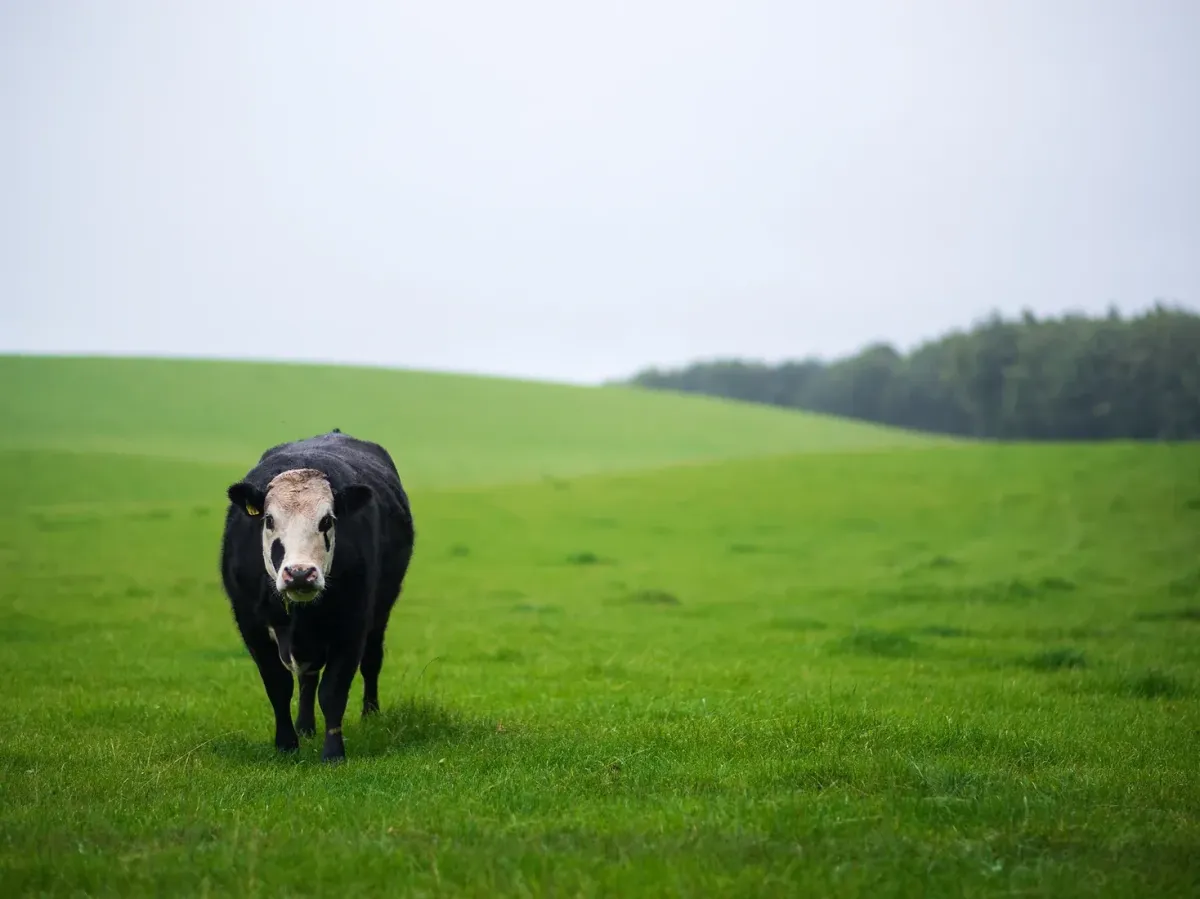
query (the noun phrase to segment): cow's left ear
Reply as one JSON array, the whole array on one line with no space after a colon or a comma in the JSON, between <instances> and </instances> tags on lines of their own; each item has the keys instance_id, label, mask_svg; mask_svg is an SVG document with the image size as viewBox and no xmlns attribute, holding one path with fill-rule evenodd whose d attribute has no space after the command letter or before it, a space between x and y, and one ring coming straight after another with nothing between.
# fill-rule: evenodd
<instances>
[{"instance_id":1,"label":"cow's left ear","mask_svg":"<svg viewBox=\"0 0 1200 899\"><path fill-rule=\"evenodd\" d=\"M352 484L338 490L334 493L334 514L338 517L349 517L365 506L373 498L373 492L369 486L362 484Z\"/></svg>"},{"instance_id":2,"label":"cow's left ear","mask_svg":"<svg viewBox=\"0 0 1200 899\"><path fill-rule=\"evenodd\" d=\"M252 517L261 517L265 501L265 495L261 490L246 482L239 482L230 486L227 490L227 494L231 503L242 509L244 513Z\"/></svg>"}]
</instances>

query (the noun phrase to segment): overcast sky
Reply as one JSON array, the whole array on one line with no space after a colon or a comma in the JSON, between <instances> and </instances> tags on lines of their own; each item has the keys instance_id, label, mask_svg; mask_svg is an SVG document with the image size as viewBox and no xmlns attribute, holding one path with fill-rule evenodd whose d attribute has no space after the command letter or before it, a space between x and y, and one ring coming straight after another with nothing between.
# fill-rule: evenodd
<instances>
[{"instance_id":1,"label":"overcast sky","mask_svg":"<svg viewBox=\"0 0 1200 899\"><path fill-rule=\"evenodd\" d=\"M989 312L1143 309L1157 297L1200 306L1200 1L1190 0L866 0L562 2L250 2L246 0L0 0L0 351L139 353L350 361L588 382L703 357L831 357L883 338L903 348Z\"/></svg>"}]
</instances>

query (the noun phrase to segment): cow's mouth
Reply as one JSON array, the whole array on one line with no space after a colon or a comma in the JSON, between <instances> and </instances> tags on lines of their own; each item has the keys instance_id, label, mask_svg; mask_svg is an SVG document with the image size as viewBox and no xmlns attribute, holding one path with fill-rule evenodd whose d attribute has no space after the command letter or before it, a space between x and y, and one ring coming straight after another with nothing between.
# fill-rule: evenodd
<instances>
[{"instance_id":1,"label":"cow's mouth","mask_svg":"<svg viewBox=\"0 0 1200 899\"><path fill-rule=\"evenodd\" d=\"M283 598L289 602L294 603L307 603L315 601L319 596L321 592L320 588L315 585L295 585L286 587L281 592Z\"/></svg>"}]
</instances>

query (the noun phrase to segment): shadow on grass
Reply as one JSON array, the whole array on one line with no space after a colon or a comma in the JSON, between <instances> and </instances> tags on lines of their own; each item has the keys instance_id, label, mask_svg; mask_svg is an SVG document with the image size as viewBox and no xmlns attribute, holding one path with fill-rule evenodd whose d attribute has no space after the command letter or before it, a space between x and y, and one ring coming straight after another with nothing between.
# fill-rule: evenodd
<instances>
[{"instance_id":1,"label":"shadow on grass","mask_svg":"<svg viewBox=\"0 0 1200 899\"><path fill-rule=\"evenodd\" d=\"M362 720L354 705L346 711L344 731L347 760L358 758L376 758L416 749L459 744L483 738L495 732L496 727L481 719L470 719L463 713L427 696L408 696L385 706L378 712ZM320 756L322 741L322 720L318 710L317 720L318 732L314 738L302 738L299 753L279 754L273 746L273 725L268 712L259 736L245 732L227 734L212 740L205 747L207 752L235 764L257 767L267 763L291 764L316 761Z\"/></svg>"},{"instance_id":2,"label":"shadow on grass","mask_svg":"<svg viewBox=\"0 0 1200 899\"><path fill-rule=\"evenodd\" d=\"M411 695L384 707L377 713L363 720L357 734L347 733L347 741L353 736L362 756L384 755L420 746L457 744L472 740L477 740L495 731L495 727L482 719L473 719L431 697Z\"/></svg>"}]
</instances>

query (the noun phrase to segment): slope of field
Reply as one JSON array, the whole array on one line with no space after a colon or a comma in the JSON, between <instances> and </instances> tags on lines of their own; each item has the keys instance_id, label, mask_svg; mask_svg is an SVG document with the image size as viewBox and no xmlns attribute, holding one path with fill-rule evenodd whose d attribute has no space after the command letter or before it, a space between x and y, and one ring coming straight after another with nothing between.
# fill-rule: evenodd
<instances>
[{"instance_id":1,"label":"slope of field","mask_svg":"<svg viewBox=\"0 0 1200 899\"><path fill-rule=\"evenodd\" d=\"M414 498L419 534L413 573L392 623L381 687L382 715L346 724L347 764L328 769L310 740L294 760L275 757L271 713L256 671L240 644L216 575L224 480L277 424L255 421L253 398L218 414L195 404L237 393L174 378L171 364L139 395L133 377L45 390L17 387L23 432L0 452L0 486L10 521L0 539L0 895L175 895L1193 896L1200 879L1200 781L1194 773L1200 718L1200 446L929 446L919 452L800 453L503 485L455 486L431 447L471 460L467 478L538 476L546 464L629 467L636 454L612 442L557 456L530 437L528 465L501 398L520 404L545 389L543 409L626 408L642 401L619 392L578 392L466 379L430 380L501 424L488 431L428 412L414 458L428 461ZM365 396L342 426L405 435L379 401ZM318 371L311 382L412 377ZM697 404L698 417L759 413ZM540 441L557 426L521 411ZM665 439L654 445L664 463L682 461ZM161 441L158 457L136 454L148 438Z\"/></svg>"},{"instance_id":2,"label":"slope of field","mask_svg":"<svg viewBox=\"0 0 1200 899\"><path fill-rule=\"evenodd\" d=\"M620 387L588 388L477 377L326 366L154 360L0 357L0 449L48 449L141 454L247 467L267 445L337 428L382 442L392 450L408 482L415 487L494 484L685 463L810 451L835 451L933 445L935 438L845 420L691 396L677 396Z\"/></svg>"}]
</instances>

